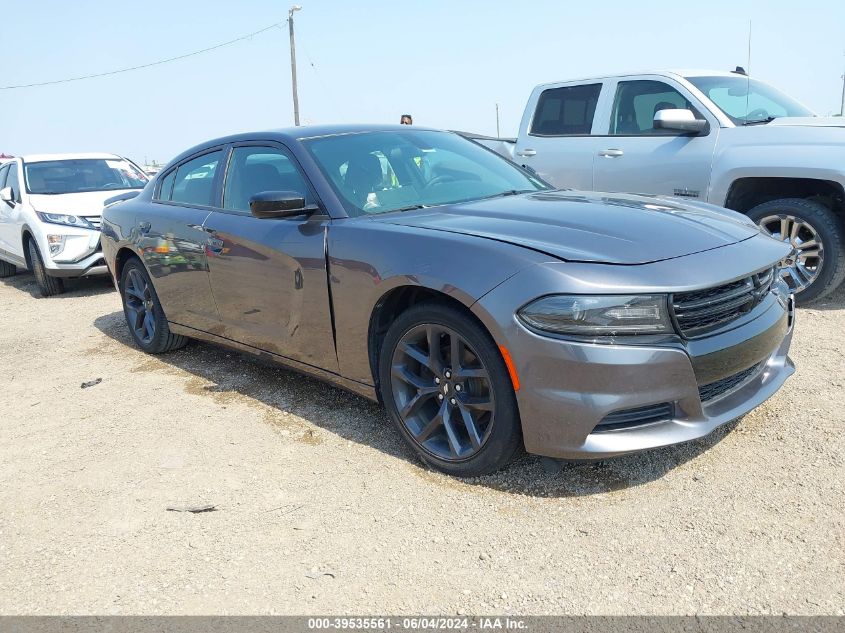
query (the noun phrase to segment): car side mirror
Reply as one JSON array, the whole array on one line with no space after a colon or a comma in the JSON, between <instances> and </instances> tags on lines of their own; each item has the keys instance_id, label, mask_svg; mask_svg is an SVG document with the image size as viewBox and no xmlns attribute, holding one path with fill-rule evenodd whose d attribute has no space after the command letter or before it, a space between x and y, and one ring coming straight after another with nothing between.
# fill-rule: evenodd
<instances>
[{"instance_id":1,"label":"car side mirror","mask_svg":"<svg viewBox=\"0 0 845 633\"><path fill-rule=\"evenodd\" d=\"M14 192L12 187L6 187L0 190L0 200L5 202L10 203L14 200Z\"/></svg>"},{"instance_id":2,"label":"car side mirror","mask_svg":"<svg viewBox=\"0 0 845 633\"><path fill-rule=\"evenodd\" d=\"M308 214L314 211L317 207L307 207L303 195L293 191L267 191L254 194L249 201L250 211L256 218L276 218L293 217Z\"/></svg>"},{"instance_id":3,"label":"car side mirror","mask_svg":"<svg viewBox=\"0 0 845 633\"><path fill-rule=\"evenodd\" d=\"M653 128L658 129L675 130L690 133L699 134L706 133L709 129L709 123L704 119L697 119L694 113L688 109L664 109L654 113L653 124Z\"/></svg>"}]
</instances>

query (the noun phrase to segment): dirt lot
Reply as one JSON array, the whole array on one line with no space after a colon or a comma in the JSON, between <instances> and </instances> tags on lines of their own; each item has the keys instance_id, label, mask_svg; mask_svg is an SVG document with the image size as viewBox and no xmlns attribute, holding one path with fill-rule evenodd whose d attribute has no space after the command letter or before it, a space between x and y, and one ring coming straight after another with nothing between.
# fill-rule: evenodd
<instances>
[{"instance_id":1,"label":"dirt lot","mask_svg":"<svg viewBox=\"0 0 845 633\"><path fill-rule=\"evenodd\" d=\"M845 419L845 291L812 310L801 310L792 354L799 371L770 402L702 442L599 463L567 465L551 474L536 457L524 457L497 476L462 482L426 470L402 446L380 407L315 381L202 343L163 357L148 357L129 344L118 297L105 280L81 281L66 295L48 300L36 298L33 278L27 274L0 281L0 420L0 612L5 614L454 613L845 614L845 566L843 434ZM216 511L197 514L167 511L169 505L216 504ZM100 378L102 383L82 390L80 384Z\"/></svg>"}]
</instances>

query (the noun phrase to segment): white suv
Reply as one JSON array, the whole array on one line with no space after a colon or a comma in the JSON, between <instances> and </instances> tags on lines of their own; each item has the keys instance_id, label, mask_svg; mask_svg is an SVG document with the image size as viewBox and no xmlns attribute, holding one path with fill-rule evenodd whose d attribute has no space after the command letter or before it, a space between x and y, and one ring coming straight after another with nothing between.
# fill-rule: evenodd
<instances>
[{"instance_id":1,"label":"white suv","mask_svg":"<svg viewBox=\"0 0 845 633\"><path fill-rule=\"evenodd\" d=\"M105 201L122 193L143 188L149 179L139 167L127 159L111 154L47 154L19 157L0 166L0 278L15 275L18 267L30 269L34 274L41 294L46 297L64 292L63 278L108 274L100 247L101 214Z\"/></svg>"}]
</instances>

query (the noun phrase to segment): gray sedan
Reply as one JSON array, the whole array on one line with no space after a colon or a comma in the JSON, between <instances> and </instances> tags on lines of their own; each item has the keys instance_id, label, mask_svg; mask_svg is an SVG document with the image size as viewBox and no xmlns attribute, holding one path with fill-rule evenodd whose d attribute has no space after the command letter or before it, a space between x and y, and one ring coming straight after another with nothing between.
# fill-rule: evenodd
<instances>
[{"instance_id":1,"label":"gray sedan","mask_svg":"<svg viewBox=\"0 0 845 633\"><path fill-rule=\"evenodd\" d=\"M151 354L175 350L196 337L281 363L383 403L409 446L430 465L457 476L476 476L503 467L519 449L556 458L602 458L695 439L753 409L777 391L794 369L787 356L794 320L793 299L779 275L778 262L789 254L789 247L765 235L745 216L716 207L667 198L554 190L534 175L456 133L406 127L326 126L237 135L198 145L173 160L137 197L112 204L104 211L103 252L122 298L129 330L138 346Z\"/></svg>"}]
</instances>

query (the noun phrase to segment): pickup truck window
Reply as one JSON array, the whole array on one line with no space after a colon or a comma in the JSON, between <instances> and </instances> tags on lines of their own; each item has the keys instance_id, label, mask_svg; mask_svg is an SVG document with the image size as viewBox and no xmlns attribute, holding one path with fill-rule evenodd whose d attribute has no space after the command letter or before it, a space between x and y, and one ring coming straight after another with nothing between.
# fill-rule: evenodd
<instances>
[{"instance_id":1,"label":"pickup truck window","mask_svg":"<svg viewBox=\"0 0 845 633\"><path fill-rule=\"evenodd\" d=\"M533 135L545 136L590 135L596 107L601 90L602 84L589 84L548 89L540 95L529 133Z\"/></svg>"},{"instance_id":2,"label":"pickup truck window","mask_svg":"<svg viewBox=\"0 0 845 633\"><path fill-rule=\"evenodd\" d=\"M678 135L677 131L654 128L653 119L657 112L664 109L688 109L696 112L696 118L702 118L686 98L675 89L663 82L650 80L619 81L613 107L610 130L610 135Z\"/></svg>"},{"instance_id":3,"label":"pickup truck window","mask_svg":"<svg viewBox=\"0 0 845 633\"><path fill-rule=\"evenodd\" d=\"M812 112L790 97L762 82L742 76L699 76L686 79L703 93L737 125L743 125L748 123L761 122L780 117L805 117L816 116Z\"/></svg>"}]
</instances>

